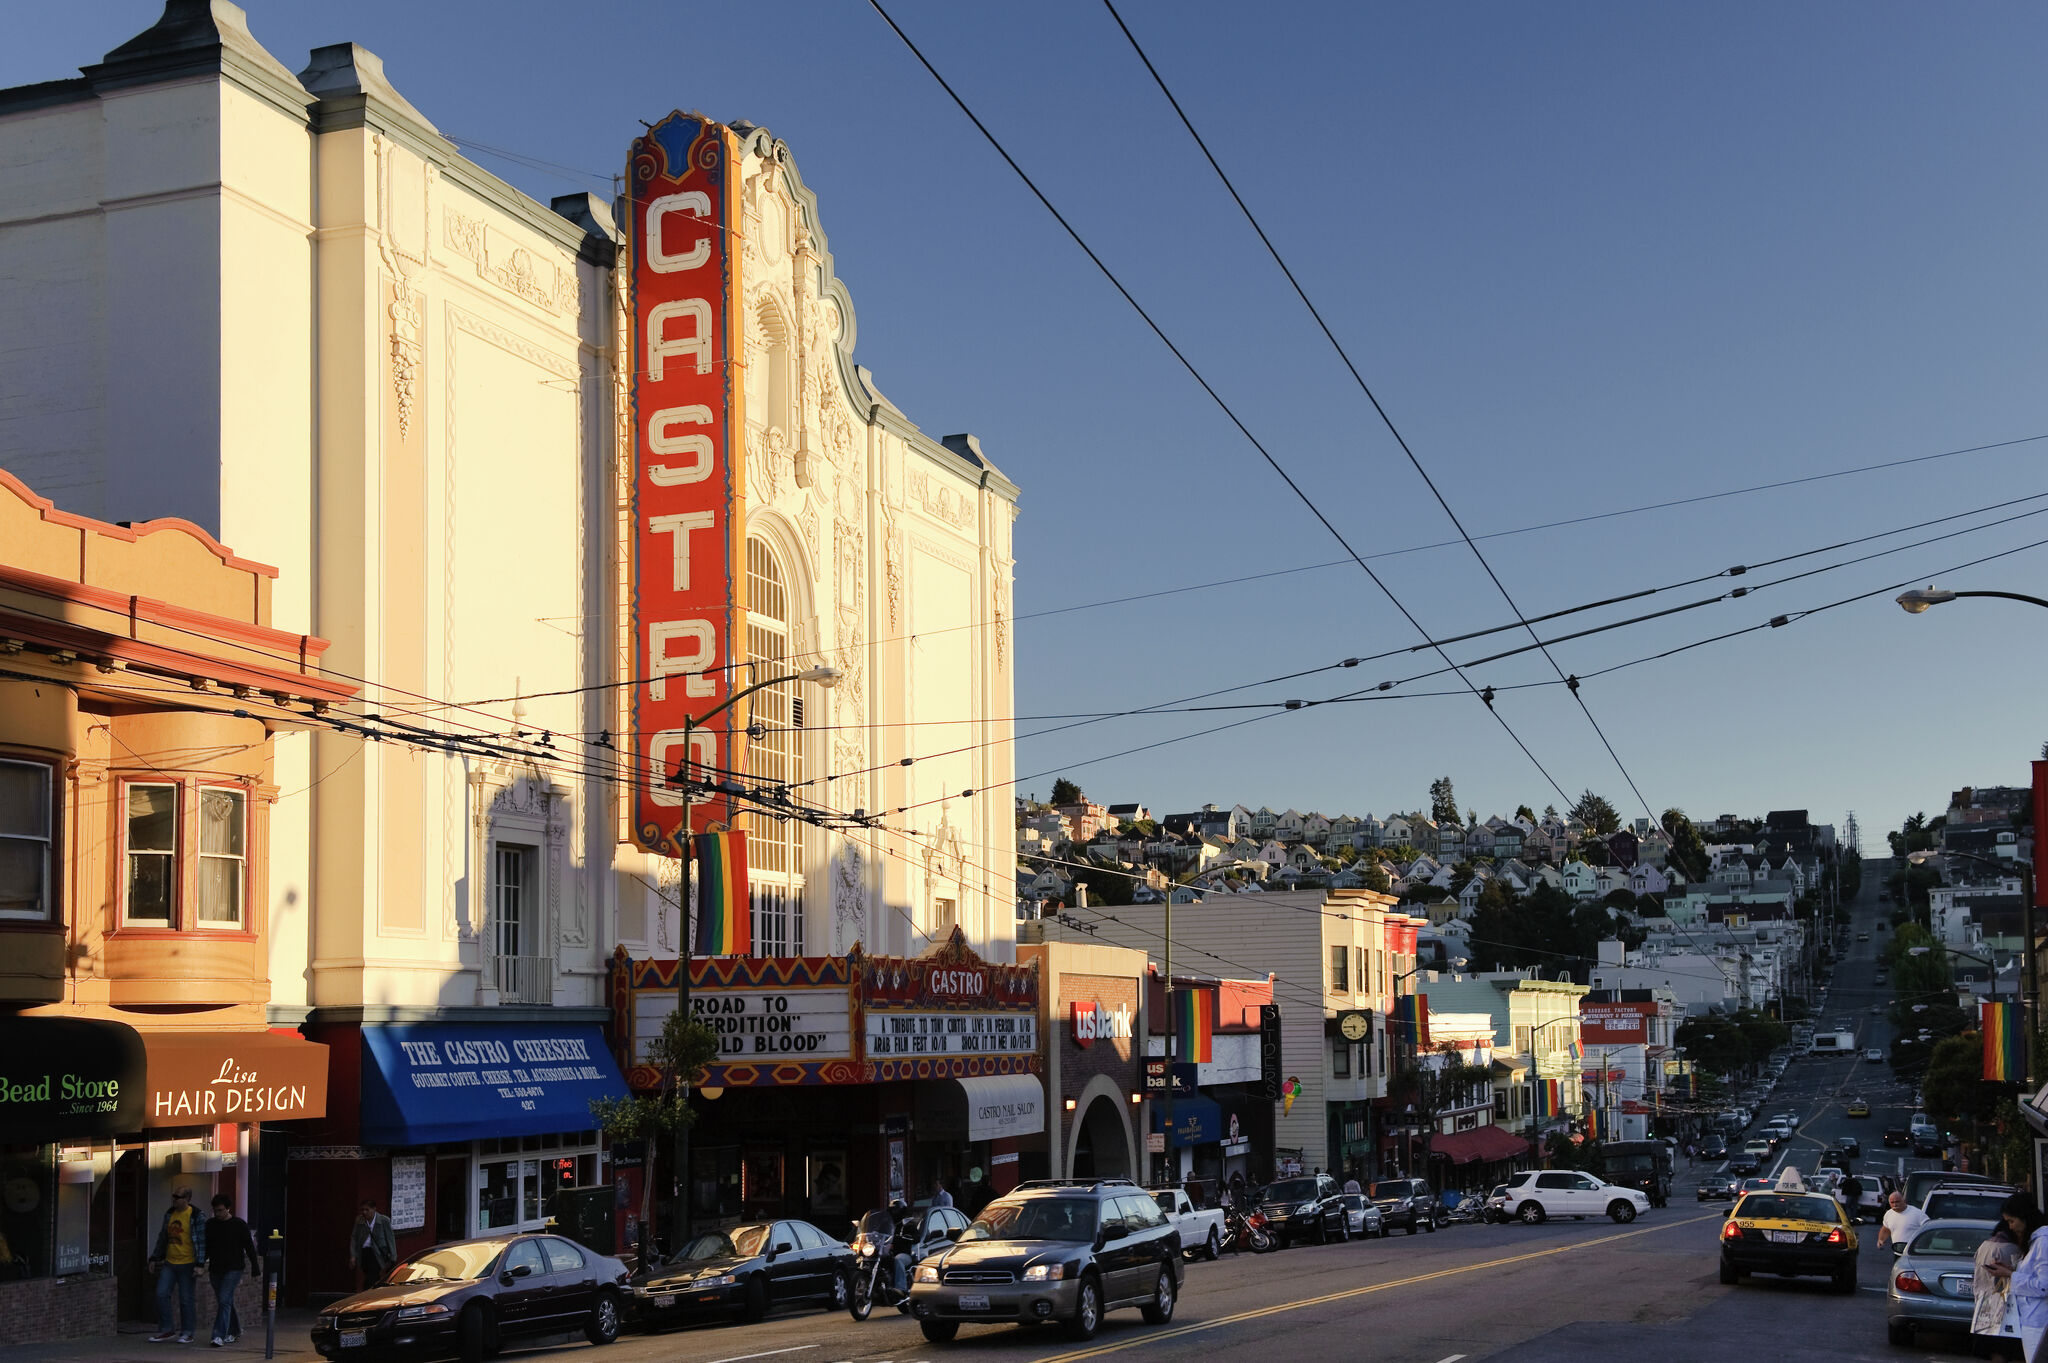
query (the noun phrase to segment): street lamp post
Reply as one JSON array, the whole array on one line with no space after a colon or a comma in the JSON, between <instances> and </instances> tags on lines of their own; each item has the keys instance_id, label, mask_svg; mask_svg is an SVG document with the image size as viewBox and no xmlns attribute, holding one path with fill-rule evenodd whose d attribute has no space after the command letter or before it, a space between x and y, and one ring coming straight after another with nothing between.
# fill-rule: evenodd
<instances>
[{"instance_id":1,"label":"street lamp post","mask_svg":"<svg viewBox=\"0 0 2048 1363\"><path fill-rule=\"evenodd\" d=\"M677 1014L687 1017L690 1009L690 969L694 946L691 907L693 860L690 823L692 744L694 732L754 693L785 682L812 682L828 689L836 686L843 675L838 668L823 665L760 680L736 691L702 715L685 717L682 761L672 776L672 783L683 791L684 812L679 833L682 867L680 900L681 940L677 976ZM690 1215L689 1157L689 1125L685 1122L677 1127L675 1153L677 1194L670 1217L677 1236L672 1251L680 1253L689 1233ZM713 785L733 794L740 790L729 776ZM677 1073L671 1079L679 1086L687 1086L688 1077ZM654 1173L650 1158L648 1174Z\"/></svg>"},{"instance_id":2,"label":"street lamp post","mask_svg":"<svg viewBox=\"0 0 2048 1363\"><path fill-rule=\"evenodd\" d=\"M2023 935L2020 977L2017 983L2020 999L2021 1034L2028 1039L2026 1048L2027 1064L2026 1087L2032 1089L2032 1034L2028 1024L2038 1007L2038 983L2034 944L2034 914L2035 890L2031 866L2016 859L2012 864L2022 885ZM1961 851L1940 852L1924 851L1910 854L1906 859L1913 864L1923 864L1941 855L1984 863L2002 871L2006 864L1998 859ZM1949 954L1984 963L1994 971L1993 990L1995 994L1997 968L1995 963L1945 947ZM1913 953L1925 952L1926 948L1912 948Z\"/></svg>"},{"instance_id":3,"label":"street lamp post","mask_svg":"<svg viewBox=\"0 0 2048 1363\"><path fill-rule=\"evenodd\" d=\"M1412 1019L1406 1041L1408 1065L1415 1087L1414 1091L1417 1098L1423 1097L1418 1013L1411 1013ZM1419 963L1407 971L1396 973L1391 980L1392 997L1397 1005L1403 982L1424 971L1436 969L1435 963ZM1428 1177L1433 1151L1436 1109L1425 1113L1429 1124L1423 1147L1422 1176ZM1403 1153L1413 1173L1412 1133L1404 1139L1407 1147ZM1461 970L1470 962L1465 956L1449 957L1449 963L1454 970ZM1427 1104L1410 1104L1410 1112L1420 1112ZM1397 1053L1394 1072L1399 1073L1399 1057Z\"/></svg>"},{"instance_id":4,"label":"street lamp post","mask_svg":"<svg viewBox=\"0 0 2048 1363\"><path fill-rule=\"evenodd\" d=\"M2039 987L2035 926L2036 886L2028 875L2023 875L2023 939L2022 976L2025 998L2022 1004L2022 1030L2027 1039L2028 1087L2032 1086L2033 1035L2025 1026L2026 1019L2038 1009ZM1965 597L1982 597L2016 601L2048 609L2048 599L2026 594L1992 590L1954 591L1930 587L1910 590L1895 599L1908 614L1921 614L1931 607ZM2041 764L2035 763L2037 809L2040 798L2039 775ZM1966 853L1952 853L1973 860L1987 861L1992 859Z\"/></svg>"},{"instance_id":5,"label":"street lamp post","mask_svg":"<svg viewBox=\"0 0 2048 1363\"><path fill-rule=\"evenodd\" d=\"M1531 1027L1531 1047L1530 1051L1532 1072L1537 1083L1542 1081L1541 1061L1539 1057L1537 1038L1544 1032L1555 1026L1570 1024L1577 1025L1578 1016L1574 1013Z\"/></svg>"}]
</instances>

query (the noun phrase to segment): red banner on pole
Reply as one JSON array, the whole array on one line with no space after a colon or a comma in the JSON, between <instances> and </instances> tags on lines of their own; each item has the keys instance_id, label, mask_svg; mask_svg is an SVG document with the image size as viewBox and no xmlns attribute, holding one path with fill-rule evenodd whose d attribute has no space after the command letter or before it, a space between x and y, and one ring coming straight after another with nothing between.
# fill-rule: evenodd
<instances>
[{"instance_id":1,"label":"red banner on pole","mask_svg":"<svg viewBox=\"0 0 2048 1363\"><path fill-rule=\"evenodd\" d=\"M697 782L715 783L739 771L744 714L722 714L714 727L690 730L688 719L713 709L731 692L744 641L744 456L735 416L743 411L739 258L731 246L739 218L737 141L729 128L675 112L633 142L628 176L633 373L630 386L634 434L632 567L628 611L634 635L632 717L635 788L632 821L634 842L647 850L680 857L682 836L729 819L723 798L692 797L687 808L677 776L684 767Z\"/></svg>"}]
</instances>

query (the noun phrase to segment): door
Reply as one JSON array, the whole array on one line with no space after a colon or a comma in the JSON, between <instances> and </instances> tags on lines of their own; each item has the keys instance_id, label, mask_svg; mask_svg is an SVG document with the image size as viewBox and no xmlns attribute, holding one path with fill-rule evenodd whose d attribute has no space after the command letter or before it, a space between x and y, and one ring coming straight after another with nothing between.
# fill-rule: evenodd
<instances>
[{"instance_id":1,"label":"door","mask_svg":"<svg viewBox=\"0 0 2048 1363\"><path fill-rule=\"evenodd\" d=\"M1572 1214L1583 1216L1603 1215L1609 1195L1600 1183L1585 1174L1573 1174L1570 1193L1572 1200Z\"/></svg>"},{"instance_id":2,"label":"door","mask_svg":"<svg viewBox=\"0 0 2048 1363\"><path fill-rule=\"evenodd\" d=\"M1535 1194L1548 1216L1560 1216L1580 1214L1574 1205L1574 1186L1578 1178L1575 1174L1561 1171L1549 1171L1537 1174L1535 1182Z\"/></svg>"},{"instance_id":3,"label":"door","mask_svg":"<svg viewBox=\"0 0 2048 1363\"><path fill-rule=\"evenodd\" d=\"M587 1252L570 1242L557 1237L544 1237L540 1242L548 1267L548 1285L544 1305L546 1314L560 1323L556 1328L564 1328L585 1318L594 1304L597 1283L595 1266Z\"/></svg>"},{"instance_id":4,"label":"door","mask_svg":"<svg viewBox=\"0 0 2048 1363\"><path fill-rule=\"evenodd\" d=\"M807 1266L798 1248L798 1239L790 1222L779 1221L772 1224L765 1253L767 1260L766 1272L771 1303L778 1304L801 1298L807 1294Z\"/></svg>"},{"instance_id":5,"label":"door","mask_svg":"<svg viewBox=\"0 0 2048 1363\"><path fill-rule=\"evenodd\" d=\"M548 1270L537 1238L527 1237L512 1242L500 1267L500 1279L496 1294L496 1302L501 1330L507 1334L525 1333L545 1326L549 1288ZM508 1275L513 1279L508 1285L503 1279Z\"/></svg>"},{"instance_id":6,"label":"door","mask_svg":"<svg viewBox=\"0 0 2048 1363\"><path fill-rule=\"evenodd\" d=\"M801 1291L806 1297L817 1298L828 1297L832 1289L832 1281L835 1268L831 1255L829 1240L822 1231L806 1222L789 1223L795 1234L798 1248L797 1256L802 1261L803 1271Z\"/></svg>"}]
</instances>

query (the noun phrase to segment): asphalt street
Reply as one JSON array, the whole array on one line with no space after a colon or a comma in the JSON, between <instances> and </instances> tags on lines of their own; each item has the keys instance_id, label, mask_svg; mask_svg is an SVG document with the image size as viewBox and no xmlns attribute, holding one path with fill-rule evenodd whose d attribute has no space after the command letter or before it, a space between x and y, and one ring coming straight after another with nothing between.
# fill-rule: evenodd
<instances>
[{"instance_id":1,"label":"asphalt street","mask_svg":"<svg viewBox=\"0 0 2048 1363\"><path fill-rule=\"evenodd\" d=\"M1661 1363L1724 1363L1731 1357L1846 1359L1941 1357L1939 1347L1893 1348L1885 1343L1883 1290L1889 1255L1875 1249L1875 1227L1865 1227L1858 1294L1837 1297L1819 1280L1750 1279L1734 1288L1719 1284L1717 1238L1725 1204L1695 1202L1696 1182L1720 1171L1681 1160L1671 1204L1623 1227L1603 1220L1447 1227L1443 1231L1191 1264L1175 1319L1167 1326L1148 1326L1134 1310L1115 1313L1092 1342L1074 1343L1053 1328L969 1327L951 1345L930 1345L910 1319L885 1311L858 1325L842 1314L784 1312L753 1326L718 1324L623 1338L601 1351L580 1342L507 1350L505 1358L570 1358L594 1353L606 1363L934 1363L949 1358L998 1363L1070 1363L1125 1354L1135 1363L1165 1363L1235 1357L1303 1363L1470 1363L1511 1354L1516 1363L1653 1357ZM1801 1127L1774 1160L1812 1170L1825 1146L1852 1131L1863 1141L1862 1171L1923 1165L1881 1145L1882 1130L1911 1116L1912 1087L1893 1080L1889 1066L1833 1057L1795 1060L1759 1115L1797 1112ZM1869 1010L1887 997L1873 982L1881 933L1874 889L1857 904L1855 930L1869 933L1837 968L1820 1021L1854 1029L1860 1045L1889 1047L1889 1025ZM0 1351L0 1363L50 1359L160 1359L186 1350L127 1337ZM280 1358L310 1359L302 1324L281 1342ZM1858 1096L1872 1103L1871 1118L1849 1118L1844 1106ZM250 1355L247 1344L217 1353Z\"/></svg>"}]
</instances>

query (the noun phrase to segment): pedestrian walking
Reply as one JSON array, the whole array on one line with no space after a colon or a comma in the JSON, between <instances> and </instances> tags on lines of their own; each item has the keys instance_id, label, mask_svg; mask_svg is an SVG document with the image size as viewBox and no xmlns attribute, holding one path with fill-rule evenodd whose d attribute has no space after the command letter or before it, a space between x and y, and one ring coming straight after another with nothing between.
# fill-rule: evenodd
<instances>
[{"instance_id":1,"label":"pedestrian walking","mask_svg":"<svg viewBox=\"0 0 2048 1363\"><path fill-rule=\"evenodd\" d=\"M2020 1263L2009 1269L1994 1263L1986 1266L1986 1272L2007 1279L2011 1305L2010 1309L2019 1333L2025 1363L2040 1363L2042 1337L2048 1333L2048 1225L2028 1194L2018 1193L2007 1200L2001 1208L2001 1220L2025 1248Z\"/></svg>"},{"instance_id":2,"label":"pedestrian walking","mask_svg":"<svg viewBox=\"0 0 2048 1363\"><path fill-rule=\"evenodd\" d=\"M231 1199L224 1195L216 1195L212 1200L212 1217L205 1223L203 1239L207 1269L216 1301L216 1309L211 1345L219 1348L235 1342L242 1331L235 1303L236 1290L245 1272L261 1272L261 1262L251 1229L246 1221L234 1215Z\"/></svg>"},{"instance_id":3,"label":"pedestrian walking","mask_svg":"<svg viewBox=\"0 0 2048 1363\"><path fill-rule=\"evenodd\" d=\"M156 1273L159 1330L149 1341L191 1343L196 1326L196 1270L205 1260L205 1245L198 1235L190 1188L179 1188L173 1191L171 1204L164 1214L147 1265ZM177 1307L177 1328L173 1327L173 1297Z\"/></svg>"},{"instance_id":4,"label":"pedestrian walking","mask_svg":"<svg viewBox=\"0 0 2048 1363\"><path fill-rule=\"evenodd\" d=\"M1972 1286L1975 1303L1971 1326L1978 1355L1998 1363L2012 1363L2016 1356L2017 1339L2007 1323L2010 1309L2009 1274L2022 1258L2022 1246L2008 1225L2002 1222L1982 1243L1975 1254ZM1994 1265L2004 1270L2004 1275L1992 1271Z\"/></svg>"},{"instance_id":5,"label":"pedestrian walking","mask_svg":"<svg viewBox=\"0 0 2048 1363\"><path fill-rule=\"evenodd\" d=\"M931 1207L950 1207L954 1206L954 1200L944 1183L943 1179L935 1177L932 1184L932 1191L930 1203Z\"/></svg>"},{"instance_id":6,"label":"pedestrian walking","mask_svg":"<svg viewBox=\"0 0 2048 1363\"><path fill-rule=\"evenodd\" d=\"M389 1218L378 1211L374 1198L364 1198L359 1205L359 1215L351 1227L348 1245L350 1256L361 1276L361 1289L377 1286L397 1261L395 1239Z\"/></svg>"}]
</instances>

